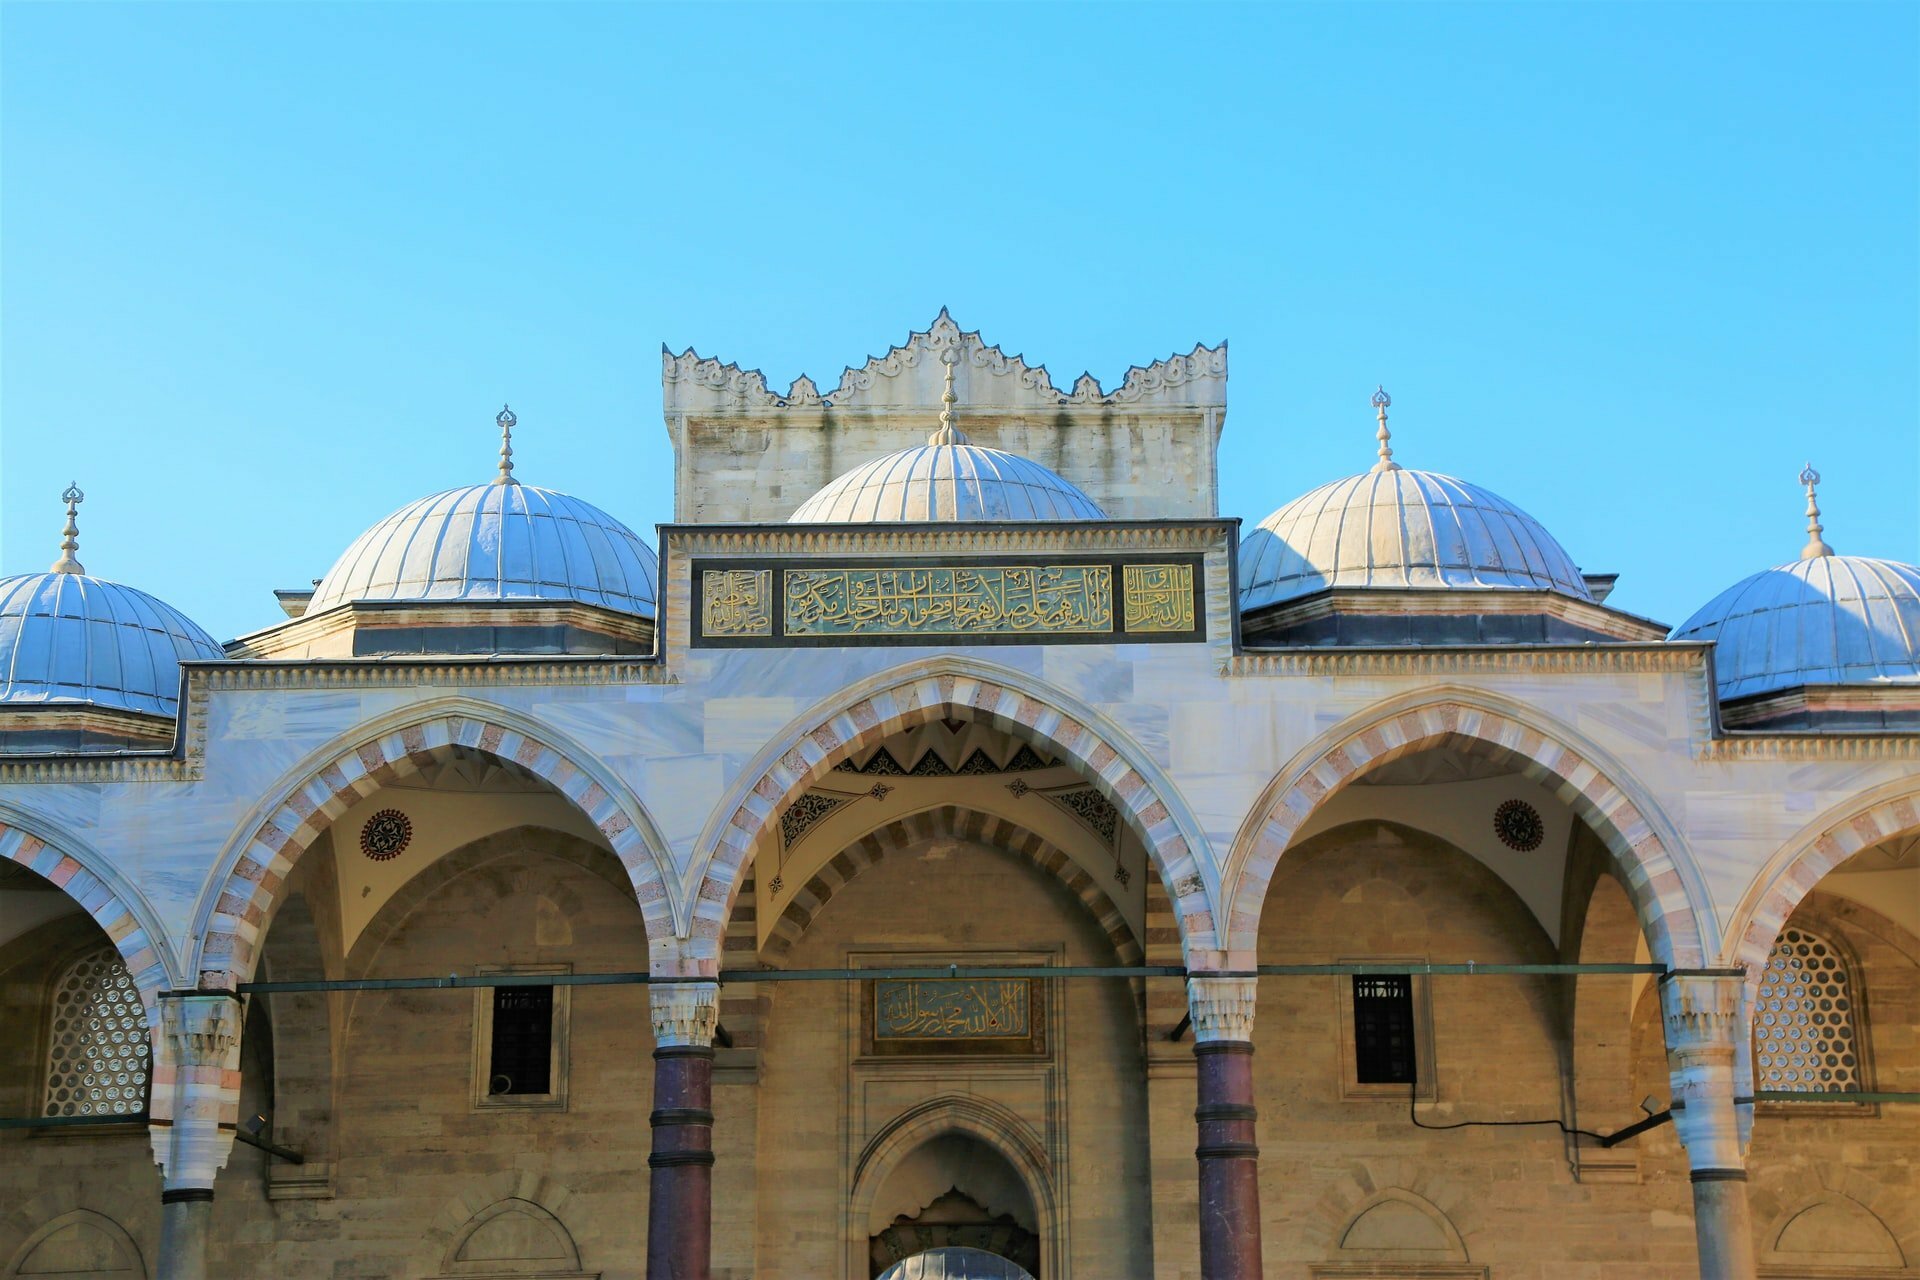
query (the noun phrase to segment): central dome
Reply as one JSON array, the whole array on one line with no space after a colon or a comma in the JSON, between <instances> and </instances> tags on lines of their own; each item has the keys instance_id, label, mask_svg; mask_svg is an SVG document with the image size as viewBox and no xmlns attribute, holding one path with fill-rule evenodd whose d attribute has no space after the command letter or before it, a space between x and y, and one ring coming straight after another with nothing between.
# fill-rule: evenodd
<instances>
[{"instance_id":1,"label":"central dome","mask_svg":"<svg viewBox=\"0 0 1920 1280\"><path fill-rule=\"evenodd\" d=\"M947 429L935 434L954 437L954 443L931 442L885 455L841 475L803 503L790 518L791 523L826 523L1104 520L1106 515L1088 495L1050 469L1016 454L973 444L958 430Z\"/></svg>"},{"instance_id":2,"label":"central dome","mask_svg":"<svg viewBox=\"0 0 1920 1280\"><path fill-rule=\"evenodd\" d=\"M656 560L651 548L623 524L594 506L566 494L509 480L448 490L413 502L368 529L344 552L318 586L306 612L312 614L355 601L572 601L651 618L656 611Z\"/></svg>"}]
</instances>

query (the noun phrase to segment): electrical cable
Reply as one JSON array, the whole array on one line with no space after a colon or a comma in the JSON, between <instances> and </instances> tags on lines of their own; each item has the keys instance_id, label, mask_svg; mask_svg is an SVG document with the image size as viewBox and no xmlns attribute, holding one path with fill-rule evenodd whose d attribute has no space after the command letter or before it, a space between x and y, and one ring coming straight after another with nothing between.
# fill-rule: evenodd
<instances>
[{"instance_id":1,"label":"electrical cable","mask_svg":"<svg viewBox=\"0 0 1920 1280\"><path fill-rule=\"evenodd\" d=\"M1472 1120L1441 1124L1430 1124L1420 1121L1417 1112L1417 1075L1409 1081L1409 1119L1417 1127L1434 1131L1461 1129L1469 1127L1504 1127L1555 1126L1568 1136L1583 1136L1604 1144L1606 1136L1583 1129L1568 1126L1560 1119L1514 1120L1486 1121L1482 1120Z\"/></svg>"}]
</instances>

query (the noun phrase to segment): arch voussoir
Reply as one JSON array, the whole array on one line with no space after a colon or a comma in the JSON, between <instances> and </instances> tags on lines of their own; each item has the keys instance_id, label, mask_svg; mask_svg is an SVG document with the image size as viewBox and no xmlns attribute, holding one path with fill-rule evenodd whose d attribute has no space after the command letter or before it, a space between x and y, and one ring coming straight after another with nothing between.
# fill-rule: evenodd
<instances>
[{"instance_id":1,"label":"arch voussoir","mask_svg":"<svg viewBox=\"0 0 1920 1280\"><path fill-rule=\"evenodd\" d=\"M1228 948L1234 954L1251 955L1257 945L1258 925L1272 877L1295 837L1327 799L1371 769L1424 749L1463 739L1495 747L1519 760L1523 774L1547 788L1595 828L1615 860L1654 954L1669 964L1705 964L1707 953L1688 885L1651 816L1605 770L1547 730L1493 708L1450 699L1388 714L1318 744L1311 755L1276 776L1242 836L1228 919Z\"/></svg>"},{"instance_id":2,"label":"arch voussoir","mask_svg":"<svg viewBox=\"0 0 1920 1280\"><path fill-rule=\"evenodd\" d=\"M288 787L282 800L260 820L241 845L207 917L199 948L198 985L202 990L233 990L257 965L261 937L288 877L319 835L354 804L393 782L416 774L450 747L464 747L525 768L578 806L600 832L627 871L652 938L673 936L672 903L648 842L627 806L569 753L526 731L478 715L444 714L406 724L343 749Z\"/></svg>"}]
</instances>

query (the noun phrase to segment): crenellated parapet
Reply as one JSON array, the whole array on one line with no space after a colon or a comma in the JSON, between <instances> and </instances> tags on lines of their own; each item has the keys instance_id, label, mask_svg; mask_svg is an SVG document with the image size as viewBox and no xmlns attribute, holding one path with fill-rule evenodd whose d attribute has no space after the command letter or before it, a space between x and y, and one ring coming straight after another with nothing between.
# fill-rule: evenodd
<instances>
[{"instance_id":1,"label":"crenellated parapet","mask_svg":"<svg viewBox=\"0 0 1920 1280\"><path fill-rule=\"evenodd\" d=\"M1226 407L1227 346L1202 346L1127 370L1111 391L1086 372L1067 390L1056 385L1048 370L962 329L944 308L925 330L845 371L828 392L804 374L782 393L772 390L762 372L687 351L662 351L663 409L678 454L676 516L681 522L782 521L812 493L854 466L925 439L939 413L946 360L953 359L957 419L973 442L1028 457L1062 473L1116 518L1207 517L1217 512L1214 456Z\"/></svg>"}]
</instances>

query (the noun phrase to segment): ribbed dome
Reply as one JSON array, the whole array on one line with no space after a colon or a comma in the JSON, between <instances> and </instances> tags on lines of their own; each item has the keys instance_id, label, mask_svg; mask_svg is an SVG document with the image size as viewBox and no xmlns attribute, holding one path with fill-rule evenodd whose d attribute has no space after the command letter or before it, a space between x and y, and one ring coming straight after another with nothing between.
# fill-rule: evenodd
<instances>
[{"instance_id":1,"label":"ribbed dome","mask_svg":"<svg viewBox=\"0 0 1920 1280\"><path fill-rule=\"evenodd\" d=\"M0 704L15 706L78 704L171 717L177 715L181 660L223 658L223 649L203 629L171 606L135 588L74 572L49 572L0 578Z\"/></svg>"},{"instance_id":2,"label":"ribbed dome","mask_svg":"<svg viewBox=\"0 0 1920 1280\"><path fill-rule=\"evenodd\" d=\"M1540 523L1496 494L1449 476L1394 466L1355 475L1322 486L1276 510L1242 542L1239 554L1240 604L1245 611L1332 588L1461 589L1547 589L1587 601L1592 598L1576 565Z\"/></svg>"},{"instance_id":3,"label":"ribbed dome","mask_svg":"<svg viewBox=\"0 0 1920 1280\"><path fill-rule=\"evenodd\" d=\"M947 1246L929 1249L901 1260L883 1272L878 1280L1033 1280L1028 1272L1004 1257L971 1247Z\"/></svg>"},{"instance_id":4,"label":"ribbed dome","mask_svg":"<svg viewBox=\"0 0 1920 1280\"><path fill-rule=\"evenodd\" d=\"M1856 556L1819 555L1757 573L1721 593L1673 633L1674 640L1716 641L1715 662L1719 695L1723 700L1805 685L1920 682L1920 569L1899 562Z\"/></svg>"},{"instance_id":5,"label":"ribbed dome","mask_svg":"<svg viewBox=\"0 0 1920 1280\"><path fill-rule=\"evenodd\" d=\"M1105 513L1082 491L1046 467L1010 452L969 444L959 432L952 432L958 443L926 443L881 457L843 474L804 502L789 519L794 523L939 522L960 521L1066 521L1106 519Z\"/></svg>"},{"instance_id":6,"label":"ribbed dome","mask_svg":"<svg viewBox=\"0 0 1920 1280\"><path fill-rule=\"evenodd\" d=\"M456 488L410 503L367 530L343 554L321 582L306 610L309 615L352 601L574 601L632 614L653 617L657 600L655 554L646 543L614 518L585 502L562 493L512 482Z\"/></svg>"}]
</instances>

